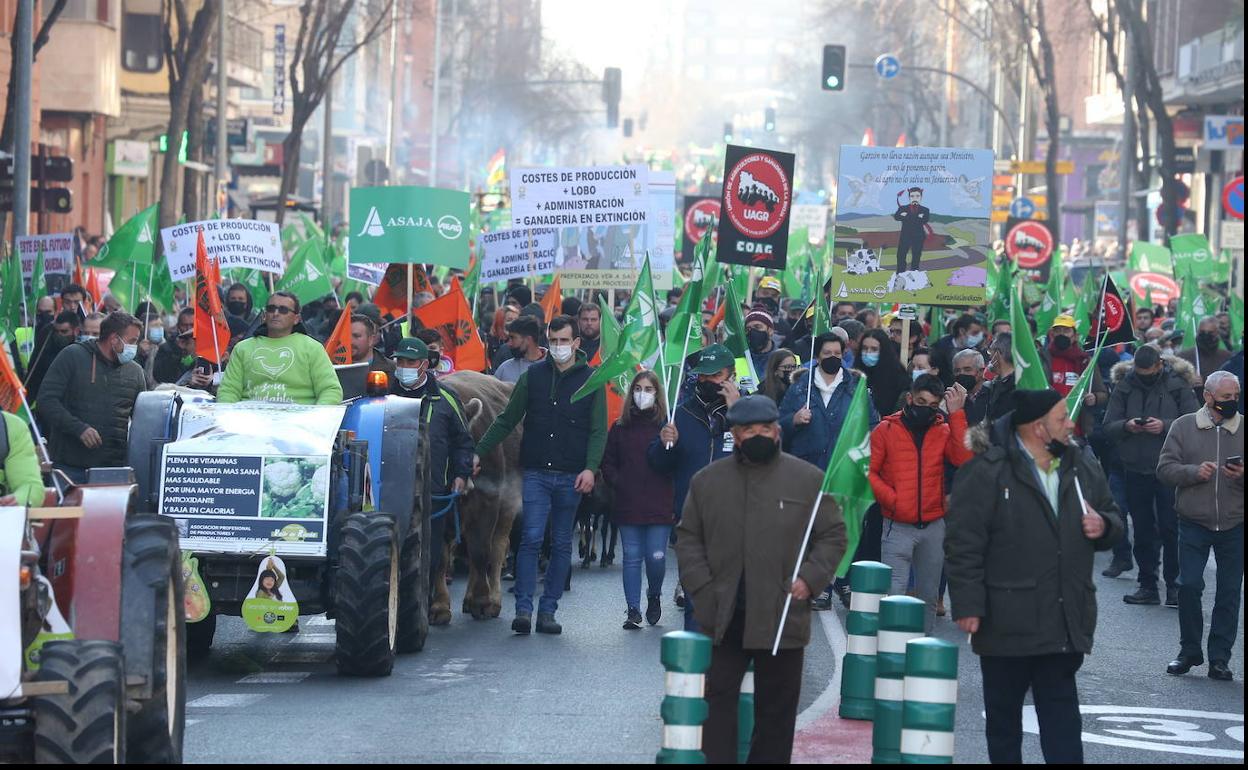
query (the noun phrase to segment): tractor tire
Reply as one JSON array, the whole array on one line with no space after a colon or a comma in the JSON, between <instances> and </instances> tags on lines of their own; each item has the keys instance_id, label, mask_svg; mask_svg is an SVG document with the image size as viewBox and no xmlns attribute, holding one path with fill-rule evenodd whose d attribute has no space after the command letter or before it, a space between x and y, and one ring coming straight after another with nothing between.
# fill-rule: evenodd
<instances>
[{"instance_id":1,"label":"tractor tire","mask_svg":"<svg viewBox=\"0 0 1248 770\"><path fill-rule=\"evenodd\" d=\"M201 660L208 657L215 634L217 623L217 615L212 613L202 620L194 623L186 623L186 643L188 659L193 662Z\"/></svg>"},{"instance_id":2,"label":"tractor tire","mask_svg":"<svg viewBox=\"0 0 1248 770\"><path fill-rule=\"evenodd\" d=\"M409 653L422 651L429 633L430 570L432 563L432 548L441 548L443 544L431 542L429 516L433 510L426 469L429 463L429 443L427 433L422 431L420 435L418 489L413 508L409 532L403 534L402 543L398 625L396 647L398 653Z\"/></svg>"},{"instance_id":3,"label":"tractor tire","mask_svg":"<svg viewBox=\"0 0 1248 770\"><path fill-rule=\"evenodd\" d=\"M142 673L151 683L151 696L137 701L137 710L132 709L127 726L129 762L175 764L182 762L186 693L186 631L181 564L178 535L174 522L165 516L141 514L127 518L122 569L122 638L131 672Z\"/></svg>"},{"instance_id":4,"label":"tractor tire","mask_svg":"<svg viewBox=\"0 0 1248 770\"><path fill-rule=\"evenodd\" d=\"M396 652L401 554L393 516L389 514L360 512L348 515L343 521L337 572L334 579L334 599L337 667L340 674L356 676L388 676L392 670Z\"/></svg>"},{"instance_id":5,"label":"tractor tire","mask_svg":"<svg viewBox=\"0 0 1248 770\"><path fill-rule=\"evenodd\" d=\"M34 759L37 764L125 763L126 759L126 707L124 662L121 645L115 642L92 640L51 641L43 647L37 681L68 681L68 694L39 696L32 699L35 722L34 737Z\"/></svg>"}]
</instances>

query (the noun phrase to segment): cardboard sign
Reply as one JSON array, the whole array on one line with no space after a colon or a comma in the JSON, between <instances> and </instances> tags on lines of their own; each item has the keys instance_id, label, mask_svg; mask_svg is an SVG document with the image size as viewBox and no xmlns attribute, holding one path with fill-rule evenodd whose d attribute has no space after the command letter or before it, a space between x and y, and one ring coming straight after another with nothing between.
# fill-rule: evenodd
<instances>
[{"instance_id":1,"label":"cardboard sign","mask_svg":"<svg viewBox=\"0 0 1248 770\"><path fill-rule=\"evenodd\" d=\"M482 259L480 281L486 284L533 275L543 275L553 273L560 258L560 234L558 230L548 229L534 230L514 228L479 234L478 239Z\"/></svg>"},{"instance_id":2,"label":"cardboard sign","mask_svg":"<svg viewBox=\"0 0 1248 770\"><path fill-rule=\"evenodd\" d=\"M352 260L364 263L424 263L466 269L469 261L469 194L461 191L411 186L351 188L350 197L350 229Z\"/></svg>"},{"instance_id":3,"label":"cardboard sign","mask_svg":"<svg viewBox=\"0 0 1248 770\"><path fill-rule=\"evenodd\" d=\"M1044 283L1048 281L1055 242L1048 222L1035 220L1017 220L1012 218L1007 221L1006 234L1004 241L1007 256L1015 261L1020 272L1033 282Z\"/></svg>"},{"instance_id":4,"label":"cardboard sign","mask_svg":"<svg viewBox=\"0 0 1248 770\"><path fill-rule=\"evenodd\" d=\"M74 235L70 233L20 236L15 239L21 260L23 277L28 279L32 276L38 253L42 249L44 256L44 275L59 274L67 275L72 272L74 261Z\"/></svg>"},{"instance_id":5,"label":"cardboard sign","mask_svg":"<svg viewBox=\"0 0 1248 770\"><path fill-rule=\"evenodd\" d=\"M221 269L244 268L279 274L284 274L286 264L282 249L279 229L276 223L244 219L215 219L183 224L163 229L160 233L171 277L175 282L195 278L195 265L198 234L202 229L208 256L215 259Z\"/></svg>"},{"instance_id":6,"label":"cardboard sign","mask_svg":"<svg viewBox=\"0 0 1248 770\"><path fill-rule=\"evenodd\" d=\"M647 166L639 164L624 166L524 168L515 169L510 176L513 228L556 228L643 224L648 221L650 210L649 181L650 173Z\"/></svg>"},{"instance_id":7,"label":"cardboard sign","mask_svg":"<svg viewBox=\"0 0 1248 770\"><path fill-rule=\"evenodd\" d=\"M802 228L807 228L809 242L813 244L823 243L826 237L828 221L828 206L824 205L804 204L797 204L792 207L791 229L798 230Z\"/></svg>"},{"instance_id":8,"label":"cardboard sign","mask_svg":"<svg viewBox=\"0 0 1248 770\"><path fill-rule=\"evenodd\" d=\"M835 299L859 302L920 304L938 306L982 305L985 300L988 261L992 256L989 235L992 190L993 156L990 150L921 147L891 148L846 145L841 147L832 288Z\"/></svg>"},{"instance_id":9,"label":"cardboard sign","mask_svg":"<svg viewBox=\"0 0 1248 770\"><path fill-rule=\"evenodd\" d=\"M719 264L740 264L784 271L787 263L787 245L793 190L792 182L795 156L790 153L728 145L725 156L725 173L716 254Z\"/></svg>"},{"instance_id":10,"label":"cardboard sign","mask_svg":"<svg viewBox=\"0 0 1248 770\"><path fill-rule=\"evenodd\" d=\"M379 286L386 271L387 267L384 263L355 263L349 262L347 268L347 278L373 286Z\"/></svg>"},{"instance_id":11,"label":"cardboard sign","mask_svg":"<svg viewBox=\"0 0 1248 770\"><path fill-rule=\"evenodd\" d=\"M693 263L694 249L708 229L712 232L712 246L716 242L721 210L721 200L719 196L712 197L702 196L684 196L683 215L683 230L681 264Z\"/></svg>"}]
</instances>

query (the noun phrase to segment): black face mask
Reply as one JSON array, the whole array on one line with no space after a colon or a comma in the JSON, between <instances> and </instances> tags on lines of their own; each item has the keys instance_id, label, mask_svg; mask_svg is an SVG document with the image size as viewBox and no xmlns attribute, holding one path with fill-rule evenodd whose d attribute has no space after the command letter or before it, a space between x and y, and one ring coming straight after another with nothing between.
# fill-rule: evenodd
<instances>
[{"instance_id":1,"label":"black face mask","mask_svg":"<svg viewBox=\"0 0 1248 770\"><path fill-rule=\"evenodd\" d=\"M916 428L928 427L932 424L936 417L937 411L935 407L923 405L910 404L903 408L903 420L910 426Z\"/></svg>"},{"instance_id":2,"label":"black face mask","mask_svg":"<svg viewBox=\"0 0 1248 770\"><path fill-rule=\"evenodd\" d=\"M1207 351L1213 350L1217 348L1219 342L1219 338L1217 334L1213 332L1202 331L1197 333L1197 344L1198 348Z\"/></svg>"},{"instance_id":3,"label":"black face mask","mask_svg":"<svg viewBox=\"0 0 1248 770\"><path fill-rule=\"evenodd\" d=\"M246 311L246 302L241 300L228 300L226 303L226 310L232 315L241 317Z\"/></svg>"},{"instance_id":4,"label":"black face mask","mask_svg":"<svg viewBox=\"0 0 1248 770\"><path fill-rule=\"evenodd\" d=\"M820 367L823 372L829 375L834 375L843 368L843 363L841 358L836 356L830 356L820 361Z\"/></svg>"},{"instance_id":5,"label":"black face mask","mask_svg":"<svg viewBox=\"0 0 1248 770\"><path fill-rule=\"evenodd\" d=\"M1050 437L1046 443L1045 449L1053 458L1061 457L1069 445L1060 439L1053 438L1050 433Z\"/></svg>"},{"instance_id":6,"label":"black face mask","mask_svg":"<svg viewBox=\"0 0 1248 770\"><path fill-rule=\"evenodd\" d=\"M430 371L436 369L439 365L441 360L441 356L440 352L434 351L430 351L428 355L429 367Z\"/></svg>"},{"instance_id":7,"label":"black face mask","mask_svg":"<svg viewBox=\"0 0 1248 770\"><path fill-rule=\"evenodd\" d=\"M39 325L43 325L52 322L55 316L50 312L38 312L36 316L36 323Z\"/></svg>"},{"instance_id":8,"label":"black face mask","mask_svg":"<svg viewBox=\"0 0 1248 770\"><path fill-rule=\"evenodd\" d=\"M1071 339L1063 335L1058 335L1052 339L1052 346L1059 351L1065 351L1071 347Z\"/></svg>"},{"instance_id":9,"label":"black face mask","mask_svg":"<svg viewBox=\"0 0 1248 770\"><path fill-rule=\"evenodd\" d=\"M723 396L719 384L707 381L698 381L696 385L696 393L698 397L703 403L710 404L717 401L723 401Z\"/></svg>"},{"instance_id":10,"label":"black face mask","mask_svg":"<svg viewBox=\"0 0 1248 770\"><path fill-rule=\"evenodd\" d=\"M747 339L750 350L757 353L763 352L766 348L771 339L771 335L764 330L750 329L747 332Z\"/></svg>"},{"instance_id":11,"label":"black face mask","mask_svg":"<svg viewBox=\"0 0 1248 770\"><path fill-rule=\"evenodd\" d=\"M978 384L978 379L973 375L964 374L960 375L956 375L954 378L955 383L959 384L969 393L975 389Z\"/></svg>"},{"instance_id":12,"label":"black face mask","mask_svg":"<svg viewBox=\"0 0 1248 770\"><path fill-rule=\"evenodd\" d=\"M746 439L738 444L741 454L752 463L765 463L773 459L779 453L779 445L774 439L764 435L757 435Z\"/></svg>"},{"instance_id":13,"label":"black face mask","mask_svg":"<svg viewBox=\"0 0 1248 770\"><path fill-rule=\"evenodd\" d=\"M1234 417L1238 409L1238 402L1235 398L1222 401L1216 401L1212 406L1213 410L1217 412L1223 419L1230 419Z\"/></svg>"}]
</instances>

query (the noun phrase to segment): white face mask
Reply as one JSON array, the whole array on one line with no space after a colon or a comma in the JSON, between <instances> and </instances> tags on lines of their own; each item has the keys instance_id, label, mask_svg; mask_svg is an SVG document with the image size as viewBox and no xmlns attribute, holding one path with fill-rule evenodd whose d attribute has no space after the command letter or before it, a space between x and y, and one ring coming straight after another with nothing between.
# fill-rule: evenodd
<instances>
[{"instance_id":1,"label":"white face mask","mask_svg":"<svg viewBox=\"0 0 1248 770\"><path fill-rule=\"evenodd\" d=\"M569 344L565 345L554 345L552 344L549 349L550 354L554 361L561 364L570 361L574 355L574 351L573 346Z\"/></svg>"},{"instance_id":2,"label":"white face mask","mask_svg":"<svg viewBox=\"0 0 1248 770\"><path fill-rule=\"evenodd\" d=\"M118 359L120 363L128 363L134 360L137 354L138 348L137 343L133 344L127 344L123 343L123 350L118 355Z\"/></svg>"},{"instance_id":3,"label":"white face mask","mask_svg":"<svg viewBox=\"0 0 1248 770\"><path fill-rule=\"evenodd\" d=\"M634 390L632 394L634 403L639 410L644 411L648 410L655 405L656 395L650 392L639 390Z\"/></svg>"},{"instance_id":4,"label":"white face mask","mask_svg":"<svg viewBox=\"0 0 1248 770\"><path fill-rule=\"evenodd\" d=\"M165 336L165 329L162 327L152 327L148 329L148 340L153 343L159 344L164 342Z\"/></svg>"},{"instance_id":5,"label":"white face mask","mask_svg":"<svg viewBox=\"0 0 1248 770\"><path fill-rule=\"evenodd\" d=\"M424 377L424 373L420 368L401 367L397 367L395 371L395 375L400 384L409 388L418 383Z\"/></svg>"}]
</instances>

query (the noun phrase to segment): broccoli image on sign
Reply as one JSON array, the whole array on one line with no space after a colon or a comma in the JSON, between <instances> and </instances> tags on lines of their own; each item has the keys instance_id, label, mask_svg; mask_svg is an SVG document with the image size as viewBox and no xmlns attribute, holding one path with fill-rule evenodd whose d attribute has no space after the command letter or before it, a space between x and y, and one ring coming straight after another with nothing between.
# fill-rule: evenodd
<instances>
[{"instance_id":1,"label":"broccoli image on sign","mask_svg":"<svg viewBox=\"0 0 1248 770\"><path fill-rule=\"evenodd\" d=\"M330 468L326 457L273 457L264 460L260 515L264 518L316 518L323 514L328 496L328 488Z\"/></svg>"}]
</instances>

